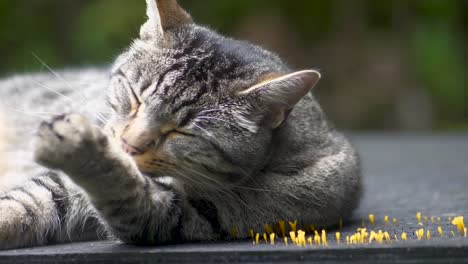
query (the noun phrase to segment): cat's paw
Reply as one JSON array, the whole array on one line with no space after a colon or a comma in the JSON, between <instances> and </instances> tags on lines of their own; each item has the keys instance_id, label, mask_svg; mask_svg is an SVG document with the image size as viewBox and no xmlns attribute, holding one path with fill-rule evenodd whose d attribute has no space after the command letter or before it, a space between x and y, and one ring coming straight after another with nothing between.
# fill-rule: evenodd
<instances>
[{"instance_id":1,"label":"cat's paw","mask_svg":"<svg viewBox=\"0 0 468 264\"><path fill-rule=\"evenodd\" d=\"M51 169L67 170L83 166L91 159L95 159L99 152L107 146L108 140L106 136L99 128L95 126L88 120L82 116L75 114L69 114L56 117L49 121L41 123L36 136L34 150L34 158L36 162Z\"/></svg>"}]
</instances>

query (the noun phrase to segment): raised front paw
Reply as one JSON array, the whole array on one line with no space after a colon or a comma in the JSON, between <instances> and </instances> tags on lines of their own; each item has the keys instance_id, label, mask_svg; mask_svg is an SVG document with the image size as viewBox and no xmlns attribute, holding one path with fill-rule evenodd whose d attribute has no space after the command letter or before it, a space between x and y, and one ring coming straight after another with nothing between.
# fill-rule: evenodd
<instances>
[{"instance_id":1,"label":"raised front paw","mask_svg":"<svg viewBox=\"0 0 468 264\"><path fill-rule=\"evenodd\" d=\"M108 139L101 129L95 126L85 118L76 114L59 115L48 122L41 123L35 140L34 155L35 160L40 164L52 169L68 170L78 168L85 165L89 160L96 159L96 156L105 149L108 143Z\"/></svg>"}]
</instances>

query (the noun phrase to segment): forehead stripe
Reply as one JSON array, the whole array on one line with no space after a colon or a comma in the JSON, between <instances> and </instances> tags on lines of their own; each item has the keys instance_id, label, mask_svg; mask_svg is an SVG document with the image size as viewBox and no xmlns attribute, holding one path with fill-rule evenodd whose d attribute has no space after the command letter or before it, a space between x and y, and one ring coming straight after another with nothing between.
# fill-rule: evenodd
<instances>
[{"instance_id":1,"label":"forehead stripe","mask_svg":"<svg viewBox=\"0 0 468 264\"><path fill-rule=\"evenodd\" d=\"M156 83L153 87L154 90L152 92L150 96L153 96L158 90L158 88L165 78L169 73L183 67L183 64L181 63L177 63L175 64L174 64L159 75L158 79ZM169 87L170 86L166 86L163 91L163 94L167 94Z\"/></svg>"}]
</instances>

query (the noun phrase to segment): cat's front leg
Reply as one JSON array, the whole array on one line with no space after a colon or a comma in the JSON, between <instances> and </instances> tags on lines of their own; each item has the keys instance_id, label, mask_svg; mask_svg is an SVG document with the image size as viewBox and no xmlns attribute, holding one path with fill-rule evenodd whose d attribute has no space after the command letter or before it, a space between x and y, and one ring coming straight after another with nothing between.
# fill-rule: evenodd
<instances>
[{"instance_id":1,"label":"cat's front leg","mask_svg":"<svg viewBox=\"0 0 468 264\"><path fill-rule=\"evenodd\" d=\"M132 159L118 147L112 144L109 139L101 130L79 115L64 115L41 125L38 134L38 141L36 145L35 158L41 164L50 168L64 171L67 175L87 192L93 205L105 221L113 235L126 242L141 244L157 244L185 240L181 226L182 222L187 214L182 213L186 204L183 193L172 185L145 176L140 173ZM191 222L197 219L195 216Z\"/></svg>"}]
</instances>

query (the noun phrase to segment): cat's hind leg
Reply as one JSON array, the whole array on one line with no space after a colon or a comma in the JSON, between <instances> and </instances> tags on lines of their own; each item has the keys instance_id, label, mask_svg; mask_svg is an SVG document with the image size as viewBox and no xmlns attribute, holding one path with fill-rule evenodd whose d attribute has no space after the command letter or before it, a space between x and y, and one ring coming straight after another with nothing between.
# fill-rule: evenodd
<instances>
[{"instance_id":1,"label":"cat's hind leg","mask_svg":"<svg viewBox=\"0 0 468 264\"><path fill-rule=\"evenodd\" d=\"M66 178L52 171L33 178L22 185L0 194L0 249L7 249L34 246L39 246L48 244L82 240L97 239L100 223L93 209L89 205L87 197Z\"/></svg>"}]
</instances>

